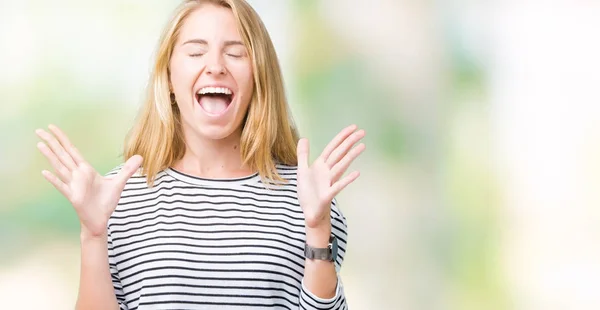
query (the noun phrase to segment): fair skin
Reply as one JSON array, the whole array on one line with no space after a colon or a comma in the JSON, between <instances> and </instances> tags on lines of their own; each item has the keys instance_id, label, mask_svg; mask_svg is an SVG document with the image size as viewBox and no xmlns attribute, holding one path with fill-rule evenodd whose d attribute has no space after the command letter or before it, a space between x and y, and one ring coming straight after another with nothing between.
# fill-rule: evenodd
<instances>
[{"instance_id":1,"label":"fair skin","mask_svg":"<svg viewBox=\"0 0 600 310\"><path fill-rule=\"evenodd\" d=\"M178 107L181 111L183 128L186 144L186 152L181 160L174 164L175 169L207 178L224 178L245 176L254 172L242 165L239 149L243 120L247 112L254 86L251 58L242 42L231 10L213 5L205 5L190 14L183 26L179 37L175 44L170 64L170 76L172 91L175 95ZM226 111L217 116L207 113L206 106L200 103L205 100L215 100L206 97L199 101L196 95L197 91L207 86L217 86L231 90L233 94L232 99Z\"/></svg>"},{"instance_id":2,"label":"fair skin","mask_svg":"<svg viewBox=\"0 0 600 310\"><path fill-rule=\"evenodd\" d=\"M142 161L141 156L133 156L126 162L123 168L115 177L105 177L99 174L81 155L65 134L57 126L49 125L50 133L41 129L36 130L36 134L46 143L40 142L36 145L40 151L48 160L54 169L54 173L45 170L41 173L53 186L67 198L74 208L79 218L81 230L80 236L81 250L80 283L76 309L119 309L111 280L108 262L107 237L107 223L118 202L126 182L135 172L139 167Z\"/></svg>"},{"instance_id":3,"label":"fair skin","mask_svg":"<svg viewBox=\"0 0 600 310\"><path fill-rule=\"evenodd\" d=\"M241 41L232 12L228 9L206 4L189 16L176 43L170 64L172 90L175 94L181 114L186 144L186 153L182 159L174 164L174 168L190 174L211 178L230 178L248 175L254 172L242 165L239 149L242 125L252 95L253 85L251 59ZM107 224L110 216L116 207L127 180L132 176L142 163L142 158L138 155L129 158L117 176L105 177L98 173L81 155L65 134L57 126L49 125L49 132L38 128L35 133L46 143L38 142L38 148L54 168L54 173L44 170L42 175L69 200L78 215L81 228L81 267L79 292L76 309L118 309L107 261ZM307 139L301 139L298 144L298 197L305 216L307 243L315 247L326 247L331 232L330 205L332 199L360 174L355 171L343 177L349 165L365 148L362 143L354 147L364 135L364 131L353 125L341 131L326 147L314 162L309 165L309 145ZM309 290L318 297L327 298L334 297L337 278L333 262L307 260L305 264L305 282ZM222 112L222 102L203 101L204 107L197 99L196 94L199 88L216 85L230 89L233 93L232 100Z\"/></svg>"}]
</instances>

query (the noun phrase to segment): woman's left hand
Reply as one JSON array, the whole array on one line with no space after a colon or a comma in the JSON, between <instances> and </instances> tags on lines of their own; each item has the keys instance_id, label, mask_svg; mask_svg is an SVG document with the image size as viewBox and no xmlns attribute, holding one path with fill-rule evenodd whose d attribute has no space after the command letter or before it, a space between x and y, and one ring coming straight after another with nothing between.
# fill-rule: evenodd
<instances>
[{"instance_id":1,"label":"woman's left hand","mask_svg":"<svg viewBox=\"0 0 600 310\"><path fill-rule=\"evenodd\" d=\"M300 139L297 146L298 165L297 176L297 184L298 198L304 214L307 229L314 229L331 225L330 214L331 201L338 193L359 176L359 172L355 171L341 178L349 166L364 150L366 146L362 143L352 148L365 134L365 130L357 130L357 125L352 125L342 130L325 148L319 157L309 166L308 162L309 152L309 144L307 139Z\"/></svg>"}]
</instances>

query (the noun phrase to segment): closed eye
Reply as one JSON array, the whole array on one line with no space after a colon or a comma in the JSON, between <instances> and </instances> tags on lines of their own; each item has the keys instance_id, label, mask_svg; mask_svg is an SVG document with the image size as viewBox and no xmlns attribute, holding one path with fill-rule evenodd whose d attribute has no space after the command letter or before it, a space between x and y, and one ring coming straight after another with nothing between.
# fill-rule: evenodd
<instances>
[{"instance_id":1,"label":"closed eye","mask_svg":"<svg viewBox=\"0 0 600 310\"><path fill-rule=\"evenodd\" d=\"M205 55L202 53L197 53L195 54L191 54L188 56L193 57L199 57Z\"/></svg>"}]
</instances>

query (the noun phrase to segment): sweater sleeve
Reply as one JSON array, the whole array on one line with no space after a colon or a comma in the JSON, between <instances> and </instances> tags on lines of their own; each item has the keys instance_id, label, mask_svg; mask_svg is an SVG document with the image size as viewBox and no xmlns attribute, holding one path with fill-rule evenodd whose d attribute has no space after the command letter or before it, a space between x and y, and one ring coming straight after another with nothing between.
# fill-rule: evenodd
<instances>
[{"instance_id":1,"label":"sweater sleeve","mask_svg":"<svg viewBox=\"0 0 600 310\"><path fill-rule=\"evenodd\" d=\"M337 239L338 243L338 252L334 263L337 274L337 284L335 296L331 298L327 299L320 298L315 295L306 287L303 278L299 301L300 309L307 310L344 310L348 309L341 279L339 274L347 249L347 220L337 206L336 200L332 200L331 209L332 233Z\"/></svg>"}]
</instances>

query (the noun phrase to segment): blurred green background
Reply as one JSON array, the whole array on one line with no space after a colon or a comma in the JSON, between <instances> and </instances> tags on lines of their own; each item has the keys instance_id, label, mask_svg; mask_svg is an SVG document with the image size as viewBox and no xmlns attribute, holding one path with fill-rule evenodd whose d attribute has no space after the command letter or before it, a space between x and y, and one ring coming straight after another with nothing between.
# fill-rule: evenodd
<instances>
[{"instance_id":1,"label":"blurred green background","mask_svg":"<svg viewBox=\"0 0 600 310\"><path fill-rule=\"evenodd\" d=\"M593 2L570 4L505 3L501 1L331 0L249 0L262 17L272 36L283 67L290 104L302 136L309 137L313 157L343 127L354 122L367 130L367 150L354 165L362 176L338 197L349 224L349 248L342 275L351 309L598 309L600 305L600 227L600 145L599 43L600 4ZM68 202L40 174L50 166L37 150L34 130L52 123L60 126L99 172L104 173L121 162L123 140L140 104L159 33L178 1L150 1L0 0L0 184L0 309L72 309L77 292L79 263L79 223Z\"/></svg>"}]
</instances>

